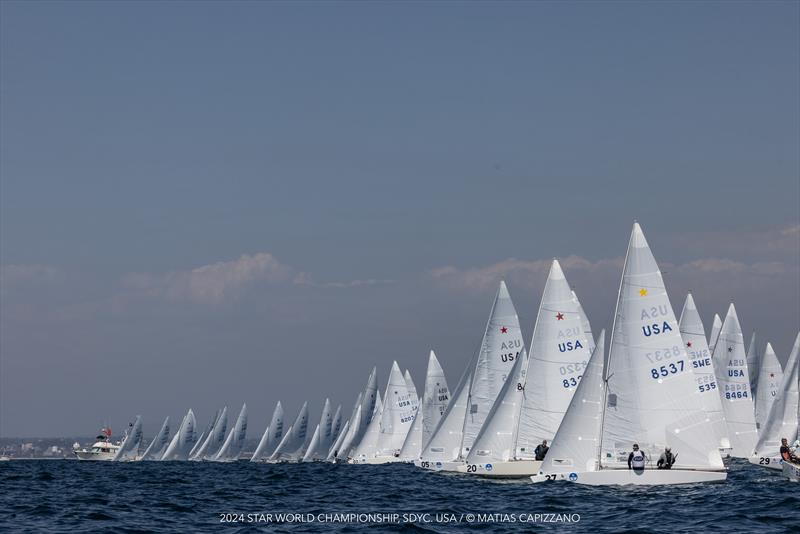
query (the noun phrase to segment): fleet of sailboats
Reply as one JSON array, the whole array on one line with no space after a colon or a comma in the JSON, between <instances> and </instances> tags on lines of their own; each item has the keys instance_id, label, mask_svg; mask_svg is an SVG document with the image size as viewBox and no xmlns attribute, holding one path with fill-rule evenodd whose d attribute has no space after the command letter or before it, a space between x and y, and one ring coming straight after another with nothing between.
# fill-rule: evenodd
<instances>
[{"instance_id":1,"label":"fleet of sailboats","mask_svg":"<svg viewBox=\"0 0 800 534\"><path fill-rule=\"evenodd\" d=\"M309 404L304 402L292 424L285 428L283 406L279 401L253 453L246 452L248 409L244 403L232 428L228 428L227 406L218 411L198 438L196 417L190 408L172 438L168 417L145 448L141 416L136 416L112 457L114 461L156 460L167 461L333 462L357 464L412 463L424 469L490 477L529 477L532 482L565 481L589 485L661 485L725 481L728 472L722 457L744 458L751 463L800 477L800 468L781 457L782 439L794 445L800 424L800 332L783 370L770 342L761 351L754 333L746 350L737 311L732 303L722 321L716 314L708 339L692 293L687 294L679 320L674 313L660 269L639 224L635 222L628 244L608 348L605 329L594 340L590 322L558 260L553 260L543 290L530 344L525 346L517 313L504 280L499 284L481 340L454 389L449 389L443 368L432 350L429 355L421 398L409 370L393 361L384 390L378 391L377 367L372 369L347 418L325 398L319 421L309 434ZM655 465L656 456L671 449L674 460L666 470ZM638 445L637 457L630 453L634 444Z\"/></svg>"}]
</instances>

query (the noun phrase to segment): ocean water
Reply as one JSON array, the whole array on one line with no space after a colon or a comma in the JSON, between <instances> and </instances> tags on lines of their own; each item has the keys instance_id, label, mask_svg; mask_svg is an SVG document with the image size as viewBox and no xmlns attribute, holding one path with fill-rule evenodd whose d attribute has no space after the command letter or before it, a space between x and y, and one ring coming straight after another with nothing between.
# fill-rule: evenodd
<instances>
[{"instance_id":1,"label":"ocean water","mask_svg":"<svg viewBox=\"0 0 800 534\"><path fill-rule=\"evenodd\" d=\"M644 488L590 488L568 483L532 484L522 481L493 481L460 475L425 472L410 465L360 466L320 464L258 465L242 462L225 464L185 462L146 462L128 463L20 460L0 463L0 532L331 532L392 531L425 532L543 532L547 531L637 533L719 532L800 533L800 484L791 483L775 473L737 460L731 463L728 481L724 484ZM350 518L343 516L324 517L319 514L353 514ZM290 521L278 514L301 514Z\"/></svg>"}]
</instances>

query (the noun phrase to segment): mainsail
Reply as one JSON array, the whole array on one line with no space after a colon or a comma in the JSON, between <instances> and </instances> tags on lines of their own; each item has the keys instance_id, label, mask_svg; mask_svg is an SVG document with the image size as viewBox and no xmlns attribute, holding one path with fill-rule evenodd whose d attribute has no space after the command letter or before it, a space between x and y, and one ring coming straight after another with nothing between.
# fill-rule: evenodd
<instances>
[{"instance_id":1,"label":"mainsail","mask_svg":"<svg viewBox=\"0 0 800 534\"><path fill-rule=\"evenodd\" d=\"M719 314L715 314L713 318L712 327L709 337L708 342L709 350L713 355L715 348L719 335L722 326L722 322Z\"/></svg>"},{"instance_id":2,"label":"mainsail","mask_svg":"<svg viewBox=\"0 0 800 534\"><path fill-rule=\"evenodd\" d=\"M244 442L246 438L247 424L247 408L245 403L242 407L234 426L229 433L225 441L217 454L212 458L216 461L234 461L238 460L239 456L243 449Z\"/></svg>"},{"instance_id":3,"label":"mainsail","mask_svg":"<svg viewBox=\"0 0 800 534\"><path fill-rule=\"evenodd\" d=\"M779 456L779 450L781 439L786 438L790 446L798 437L798 424L800 420L800 372L800 333L798 333L784 372L782 381L765 423L762 428L755 449L755 456Z\"/></svg>"},{"instance_id":4,"label":"mainsail","mask_svg":"<svg viewBox=\"0 0 800 534\"><path fill-rule=\"evenodd\" d=\"M601 330L595 349L572 398L568 409L545 457L540 469L543 474L563 473L578 471L596 471L598 467L598 454L600 443L603 406L605 391L604 372L605 346L605 330Z\"/></svg>"},{"instance_id":5,"label":"mainsail","mask_svg":"<svg viewBox=\"0 0 800 534\"><path fill-rule=\"evenodd\" d=\"M447 407L449 400L449 393L444 373L433 350L430 350L422 401L420 407L414 416L414 420L401 450L400 460L415 460L420 457L423 445L428 441Z\"/></svg>"},{"instance_id":6,"label":"mainsail","mask_svg":"<svg viewBox=\"0 0 800 534\"><path fill-rule=\"evenodd\" d=\"M307 462L324 459L328 451L333 420L332 418L330 401L326 397L320 420L315 429L308 447L302 459L303 462Z\"/></svg>"},{"instance_id":7,"label":"mainsail","mask_svg":"<svg viewBox=\"0 0 800 534\"><path fill-rule=\"evenodd\" d=\"M608 360L607 403L604 413L602 444L604 455L601 462L608 467L627 467L627 453L635 442L647 453L652 454L669 445L680 455L680 467L723 469L723 465L718 448L718 441L707 431L707 418L678 326L660 271L640 226L636 223L631 234L620 287Z\"/></svg>"},{"instance_id":8,"label":"mainsail","mask_svg":"<svg viewBox=\"0 0 800 534\"><path fill-rule=\"evenodd\" d=\"M220 449L225 440L227 428L227 406L225 406L211 429L202 445L197 450L192 458L194 460L212 459Z\"/></svg>"},{"instance_id":9,"label":"mainsail","mask_svg":"<svg viewBox=\"0 0 800 534\"><path fill-rule=\"evenodd\" d=\"M719 386L711 354L708 348L703 324L691 293L688 293L684 304L679 323L680 332L690 360L696 383L697 389L700 393L703 407L709 418L709 428L717 440L719 447L726 448L730 447L719 390Z\"/></svg>"},{"instance_id":10,"label":"mainsail","mask_svg":"<svg viewBox=\"0 0 800 534\"><path fill-rule=\"evenodd\" d=\"M381 415L380 430L376 446L376 456L383 457L395 457L399 454L412 423L416 409L411 395L408 390L407 380L402 373L396 361L392 365L388 382L384 397L384 405Z\"/></svg>"},{"instance_id":11,"label":"mainsail","mask_svg":"<svg viewBox=\"0 0 800 534\"><path fill-rule=\"evenodd\" d=\"M294 423L286 433L283 439L270 457L268 461L296 461L300 460L306 443L308 422L308 407L306 401L302 407Z\"/></svg>"},{"instance_id":12,"label":"mainsail","mask_svg":"<svg viewBox=\"0 0 800 534\"><path fill-rule=\"evenodd\" d=\"M369 424L361 440L355 448L352 455L353 458L360 459L374 458L376 455L378 438L380 431L381 414L383 410L383 404L380 393L378 393L375 408L375 412L372 416Z\"/></svg>"},{"instance_id":13,"label":"mainsail","mask_svg":"<svg viewBox=\"0 0 800 534\"><path fill-rule=\"evenodd\" d=\"M183 419L178 432L174 435L173 439L161 459L162 460L188 460L190 452L194 446L196 441L196 420L193 411L190 409Z\"/></svg>"},{"instance_id":14,"label":"mainsail","mask_svg":"<svg viewBox=\"0 0 800 534\"><path fill-rule=\"evenodd\" d=\"M419 399L418 395L417 390L412 377L409 370L406 369L404 376L406 386L411 402L411 406L414 413L416 413L419 407Z\"/></svg>"},{"instance_id":15,"label":"mainsail","mask_svg":"<svg viewBox=\"0 0 800 534\"><path fill-rule=\"evenodd\" d=\"M754 407L746 359L743 336L734 305L731 304L719 334L713 355L714 366L719 376L721 398L732 449L730 453L731 457L747 458L751 456L757 439L757 432L754 415Z\"/></svg>"},{"instance_id":16,"label":"mainsail","mask_svg":"<svg viewBox=\"0 0 800 534\"><path fill-rule=\"evenodd\" d=\"M589 353L593 352L595 344L589 319L584 310L574 290L573 289L572 294L574 299L578 305L578 311L580 315L581 319L581 324L583 332L586 336L589 343Z\"/></svg>"},{"instance_id":17,"label":"mainsail","mask_svg":"<svg viewBox=\"0 0 800 534\"><path fill-rule=\"evenodd\" d=\"M362 403L363 393L360 391L355 403L350 417L347 422L346 428L343 429L333 446L329 451L328 456L326 460L332 462L339 458L346 459L356 431L360 424L360 412Z\"/></svg>"},{"instance_id":18,"label":"mainsail","mask_svg":"<svg viewBox=\"0 0 800 534\"><path fill-rule=\"evenodd\" d=\"M775 399L780 388L783 376L783 371L779 361L770 343L767 344L757 372L757 386L755 390L755 420L757 429L761 429L766 422L772 404Z\"/></svg>"},{"instance_id":19,"label":"mainsail","mask_svg":"<svg viewBox=\"0 0 800 534\"><path fill-rule=\"evenodd\" d=\"M579 302L570 288L558 260L553 260L543 293L533 333L527 366L525 370L526 382L523 405L519 419L516 457L532 458L535 447L544 440L552 440L560 424L591 355L591 348L594 343L590 334L584 331L584 326L589 321L584 319Z\"/></svg>"},{"instance_id":20,"label":"mainsail","mask_svg":"<svg viewBox=\"0 0 800 534\"><path fill-rule=\"evenodd\" d=\"M746 354L747 364L750 381L750 388L755 399L757 399L757 391L759 376L759 371L761 367L761 358L757 350L756 332L753 332L751 336L749 347Z\"/></svg>"},{"instance_id":21,"label":"mainsail","mask_svg":"<svg viewBox=\"0 0 800 534\"><path fill-rule=\"evenodd\" d=\"M125 438L113 459L115 461L131 461L135 460L142 440L142 427L141 416L137 416L135 420L131 425Z\"/></svg>"},{"instance_id":22,"label":"mainsail","mask_svg":"<svg viewBox=\"0 0 800 534\"><path fill-rule=\"evenodd\" d=\"M283 436L283 424L284 412L280 401L279 400L273 412L271 421L264 433L250 461L262 461L271 455L277 447Z\"/></svg>"},{"instance_id":23,"label":"mainsail","mask_svg":"<svg viewBox=\"0 0 800 534\"><path fill-rule=\"evenodd\" d=\"M524 347L518 317L505 283L501 281L486 328L477 358L469 390L468 407L462 431L460 458L465 458L514 364L515 359L519 357Z\"/></svg>"},{"instance_id":24,"label":"mainsail","mask_svg":"<svg viewBox=\"0 0 800 534\"><path fill-rule=\"evenodd\" d=\"M156 460L160 459L169 443L169 434L170 430L169 425L169 417L166 417L159 431L150 443L143 454L140 460Z\"/></svg>"},{"instance_id":25,"label":"mainsail","mask_svg":"<svg viewBox=\"0 0 800 534\"><path fill-rule=\"evenodd\" d=\"M506 462L514 459L520 415L524 399L526 369L528 361L527 354L523 348L522 353L516 358L509 377L505 382L486 419L466 459L468 464L485 464L489 462Z\"/></svg>"}]
</instances>

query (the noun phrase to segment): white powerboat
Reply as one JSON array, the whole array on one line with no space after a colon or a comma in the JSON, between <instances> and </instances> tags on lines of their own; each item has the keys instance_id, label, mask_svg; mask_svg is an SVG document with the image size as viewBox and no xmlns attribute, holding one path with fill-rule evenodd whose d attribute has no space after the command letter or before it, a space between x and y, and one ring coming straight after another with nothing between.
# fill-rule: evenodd
<instances>
[{"instance_id":1,"label":"white powerboat","mask_svg":"<svg viewBox=\"0 0 800 534\"><path fill-rule=\"evenodd\" d=\"M96 436L96 442L89 448L74 449L73 451L78 460L95 461L112 461L116 455L120 448L120 443L114 443L110 440L112 433L111 428L103 428L100 435Z\"/></svg>"}]
</instances>

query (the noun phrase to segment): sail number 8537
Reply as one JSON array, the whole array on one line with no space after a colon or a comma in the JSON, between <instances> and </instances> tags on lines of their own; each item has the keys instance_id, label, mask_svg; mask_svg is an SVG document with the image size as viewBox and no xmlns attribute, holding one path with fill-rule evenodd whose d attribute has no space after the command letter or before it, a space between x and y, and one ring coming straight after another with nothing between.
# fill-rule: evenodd
<instances>
[{"instance_id":1,"label":"sail number 8537","mask_svg":"<svg viewBox=\"0 0 800 534\"><path fill-rule=\"evenodd\" d=\"M683 371L685 367L684 360L679 360L679 361L660 366L660 368L655 368L651 369L651 378L656 379L666 377L672 374L676 374Z\"/></svg>"}]
</instances>

